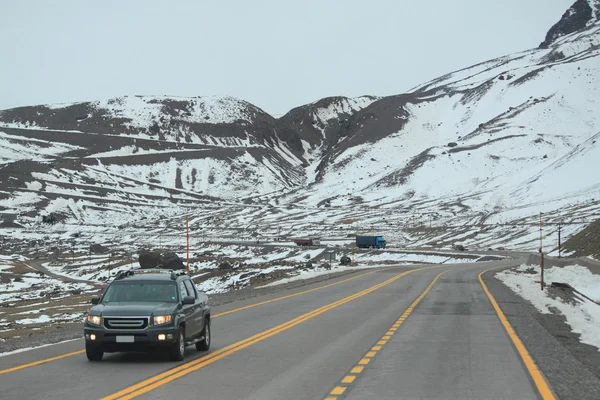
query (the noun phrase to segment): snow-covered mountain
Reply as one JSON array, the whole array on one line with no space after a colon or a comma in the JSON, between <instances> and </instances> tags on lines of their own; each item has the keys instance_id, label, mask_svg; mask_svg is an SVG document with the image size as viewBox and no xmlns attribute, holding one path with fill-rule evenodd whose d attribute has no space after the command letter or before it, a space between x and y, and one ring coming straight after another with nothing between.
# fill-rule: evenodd
<instances>
[{"instance_id":1,"label":"snow-covered mountain","mask_svg":"<svg viewBox=\"0 0 600 400\"><path fill-rule=\"evenodd\" d=\"M453 231L434 231L402 236L415 243L444 245L460 238L485 246L491 240L529 246L536 236L527 230L482 233L490 223L531 222L543 211L556 221L583 220L600 212L600 180L595 172L600 166L600 41L599 0L578 0L549 32L540 48L495 59L442 76L397 96L330 97L293 109L278 120L247 102L231 98L125 97L104 101L19 108L0 112L1 205L5 215L23 213L22 222L43 212L58 211L80 222L110 221L191 212L202 214L210 203L226 210L222 224L281 226L287 221L294 230L320 225L344 223L359 231L365 223L392 224L396 230L419 215L428 215ZM256 209L250 218L243 207ZM225 203L242 208L228 209Z\"/></svg>"},{"instance_id":2,"label":"snow-covered mountain","mask_svg":"<svg viewBox=\"0 0 600 400\"><path fill-rule=\"evenodd\" d=\"M373 205L408 200L452 199L454 203L468 197L473 209L515 206L535 201L547 201L587 193L594 197L600 183L590 175L591 168L599 163L597 138L600 133L600 117L598 111L600 96L600 24L594 24L578 32L562 37L547 49L537 49L493 60L449 74L419 86L404 95L381 98L354 114L342 129L341 140L331 148L321 183L311 188L305 201L316 204L324 200L333 205L345 205L359 197ZM569 180L556 180L560 173L562 177L565 173Z\"/></svg>"},{"instance_id":3,"label":"snow-covered mountain","mask_svg":"<svg viewBox=\"0 0 600 400\"><path fill-rule=\"evenodd\" d=\"M188 98L127 96L104 101L17 108L0 112L0 167L4 201L0 202L9 212L15 210L31 215L59 210L84 221L98 219L97 215L88 215L90 210L112 210L129 214L133 209L145 214L144 206L164 208L175 202L192 203L197 200L234 199L238 201L258 193L269 193L296 187L303 183L302 162L277 135L278 121L258 108L246 102L230 98Z\"/></svg>"}]
</instances>

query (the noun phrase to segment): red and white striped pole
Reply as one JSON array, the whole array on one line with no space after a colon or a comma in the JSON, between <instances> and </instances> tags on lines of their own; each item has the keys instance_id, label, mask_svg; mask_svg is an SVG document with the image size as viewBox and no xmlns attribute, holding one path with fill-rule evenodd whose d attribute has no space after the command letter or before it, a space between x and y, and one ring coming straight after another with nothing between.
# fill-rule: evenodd
<instances>
[{"instance_id":1,"label":"red and white striped pole","mask_svg":"<svg viewBox=\"0 0 600 400\"><path fill-rule=\"evenodd\" d=\"M189 251L189 217L186 217L186 245L187 261L187 265L186 269L188 273L189 271L190 264Z\"/></svg>"}]
</instances>

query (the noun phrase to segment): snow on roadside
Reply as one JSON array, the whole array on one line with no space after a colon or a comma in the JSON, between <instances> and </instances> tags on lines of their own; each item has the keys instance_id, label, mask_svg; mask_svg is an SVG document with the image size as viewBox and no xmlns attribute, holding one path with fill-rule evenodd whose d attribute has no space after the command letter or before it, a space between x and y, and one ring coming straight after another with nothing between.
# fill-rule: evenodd
<instances>
[{"instance_id":1,"label":"snow on roadside","mask_svg":"<svg viewBox=\"0 0 600 400\"><path fill-rule=\"evenodd\" d=\"M422 264L438 264L461 263L473 262L473 259L465 258L456 258L449 254L444 255L408 253L375 252L377 253L371 253L361 254L356 257L357 261L364 262L382 262L386 261L391 262L397 262Z\"/></svg>"},{"instance_id":2,"label":"snow on roadside","mask_svg":"<svg viewBox=\"0 0 600 400\"><path fill-rule=\"evenodd\" d=\"M28 273L20 276L21 282L13 280L9 283L4 284L0 284L0 302L12 302L20 300L30 300L43 298L41 292L51 292L56 291L60 293L62 298L69 295L70 291L75 290L80 290L85 291L93 289L93 286L83 283L68 283L52 278L46 276L42 277L35 273Z\"/></svg>"},{"instance_id":3,"label":"snow on roadside","mask_svg":"<svg viewBox=\"0 0 600 400\"><path fill-rule=\"evenodd\" d=\"M567 283L585 295L597 302L600 302L600 275L594 274L587 267L576 265L561 267L553 267L548 269L544 269L544 277L546 282L558 282Z\"/></svg>"},{"instance_id":4,"label":"snow on roadside","mask_svg":"<svg viewBox=\"0 0 600 400\"><path fill-rule=\"evenodd\" d=\"M339 266L334 266L330 269L318 267L311 270L300 270L297 275L275 281L265 285L260 286L257 288L262 288L275 286L287 283L294 281L308 279L316 277L327 274L342 272L352 270L371 268L379 268L390 267L387 265L362 265L359 267L344 266L338 265Z\"/></svg>"},{"instance_id":5,"label":"snow on roadside","mask_svg":"<svg viewBox=\"0 0 600 400\"><path fill-rule=\"evenodd\" d=\"M580 342L595 346L600 350L600 306L584 298L578 298L579 302L575 305L566 303L548 296L548 287L544 291L540 291L539 280L539 266L531 265L522 265L515 270L506 270L498 273L494 276L501 281L516 293L533 304L541 313L551 314L550 308L557 309L566 319L567 324L571 326L573 332L580 335ZM558 267L549 268L544 270L544 277L546 282L558 282L567 283L579 291L594 299L600 298L600 276L591 274L587 268L575 265L562 268ZM525 273L526 270L532 270L536 273Z\"/></svg>"},{"instance_id":6,"label":"snow on roadside","mask_svg":"<svg viewBox=\"0 0 600 400\"><path fill-rule=\"evenodd\" d=\"M0 272L7 270L14 267L13 265L7 264L0 264Z\"/></svg>"},{"instance_id":7,"label":"snow on roadside","mask_svg":"<svg viewBox=\"0 0 600 400\"><path fill-rule=\"evenodd\" d=\"M276 266L262 269L254 269L250 270L246 269L240 272L226 277L218 276L210 278L202 282L195 284L198 289L205 292L210 295L210 294L223 293L232 289L230 288L236 286L241 287L249 283L250 279L263 275L267 275L275 271L282 270L290 270L295 268L292 266Z\"/></svg>"}]
</instances>

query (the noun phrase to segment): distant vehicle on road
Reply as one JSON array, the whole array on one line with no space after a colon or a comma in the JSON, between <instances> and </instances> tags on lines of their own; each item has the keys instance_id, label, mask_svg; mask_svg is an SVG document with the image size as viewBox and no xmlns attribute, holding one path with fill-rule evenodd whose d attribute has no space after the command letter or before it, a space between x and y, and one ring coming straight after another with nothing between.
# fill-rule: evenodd
<instances>
[{"instance_id":1,"label":"distant vehicle on road","mask_svg":"<svg viewBox=\"0 0 600 400\"><path fill-rule=\"evenodd\" d=\"M360 248L386 248L386 240L381 236L356 236L356 246Z\"/></svg>"},{"instance_id":2,"label":"distant vehicle on road","mask_svg":"<svg viewBox=\"0 0 600 400\"><path fill-rule=\"evenodd\" d=\"M120 271L101 297L92 298L93 306L88 314L84 323L84 331L86 354L89 361L101 361L105 352L129 352L166 350L172 360L179 361L184 359L185 347L194 344L199 352L209 350L211 338L210 311L207 294L197 290L189 276L183 271L159 269Z\"/></svg>"},{"instance_id":3,"label":"distant vehicle on road","mask_svg":"<svg viewBox=\"0 0 600 400\"><path fill-rule=\"evenodd\" d=\"M320 244L320 240L319 239L311 238L299 238L293 240L294 243L299 246L309 246L318 245Z\"/></svg>"}]
</instances>

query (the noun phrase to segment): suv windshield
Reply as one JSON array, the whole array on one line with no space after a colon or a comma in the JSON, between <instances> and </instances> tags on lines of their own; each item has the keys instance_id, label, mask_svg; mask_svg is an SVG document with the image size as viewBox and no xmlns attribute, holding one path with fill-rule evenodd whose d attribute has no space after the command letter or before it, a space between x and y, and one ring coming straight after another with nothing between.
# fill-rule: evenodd
<instances>
[{"instance_id":1,"label":"suv windshield","mask_svg":"<svg viewBox=\"0 0 600 400\"><path fill-rule=\"evenodd\" d=\"M138 282L120 282L110 285L103 297L102 303L127 302L177 302L178 297L175 282L170 282L136 281Z\"/></svg>"}]
</instances>

